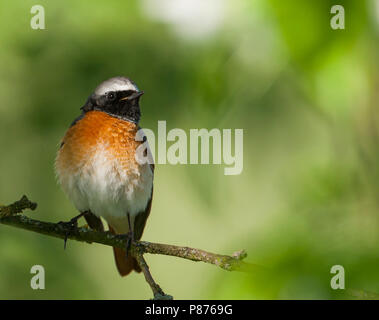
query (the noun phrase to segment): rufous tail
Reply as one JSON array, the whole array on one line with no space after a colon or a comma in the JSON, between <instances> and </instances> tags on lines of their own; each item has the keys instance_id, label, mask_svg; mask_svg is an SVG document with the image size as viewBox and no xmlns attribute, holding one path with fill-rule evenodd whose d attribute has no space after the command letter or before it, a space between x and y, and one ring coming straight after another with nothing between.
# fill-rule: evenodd
<instances>
[{"instance_id":1,"label":"rufous tail","mask_svg":"<svg viewBox=\"0 0 379 320\"><path fill-rule=\"evenodd\" d=\"M131 271L135 270L137 272L141 272L141 270L135 258L129 254L127 258L126 255L126 250L124 249L113 247L114 254L116 265L120 275L124 276L128 275ZM110 226L109 225L109 230L112 234L116 234L115 230Z\"/></svg>"}]
</instances>

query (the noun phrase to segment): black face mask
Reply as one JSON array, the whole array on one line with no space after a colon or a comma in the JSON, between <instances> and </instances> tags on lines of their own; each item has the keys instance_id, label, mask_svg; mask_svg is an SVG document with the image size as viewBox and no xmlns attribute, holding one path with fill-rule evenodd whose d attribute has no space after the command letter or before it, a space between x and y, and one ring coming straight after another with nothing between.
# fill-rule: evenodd
<instances>
[{"instance_id":1,"label":"black face mask","mask_svg":"<svg viewBox=\"0 0 379 320\"><path fill-rule=\"evenodd\" d=\"M81 109L84 113L95 110L104 112L110 115L124 120L133 122L138 123L141 115L140 111L139 102L140 97L143 93L143 91L126 90L124 91L110 91L100 96L95 94L95 93L90 96L85 104Z\"/></svg>"}]
</instances>

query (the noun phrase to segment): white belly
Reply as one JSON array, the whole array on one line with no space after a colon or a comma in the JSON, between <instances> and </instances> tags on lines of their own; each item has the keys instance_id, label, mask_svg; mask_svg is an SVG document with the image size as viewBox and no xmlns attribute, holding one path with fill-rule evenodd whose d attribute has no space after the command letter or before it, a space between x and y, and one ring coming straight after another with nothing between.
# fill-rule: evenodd
<instances>
[{"instance_id":1,"label":"white belly","mask_svg":"<svg viewBox=\"0 0 379 320\"><path fill-rule=\"evenodd\" d=\"M125 222L128 213L132 219L139 213L144 211L150 199L153 185L153 173L149 164L142 165L131 164L125 171L125 162L122 166L114 157L110 157L101 145L96 147L90 159L86 160L85 164L72 170L68 169L66 172L58 172L58 176L62 187L77 209L81 212L89 210L97 216L102 217L109 223L117 228L116 224L120 221Z\"/></svg>"}]
</instances>

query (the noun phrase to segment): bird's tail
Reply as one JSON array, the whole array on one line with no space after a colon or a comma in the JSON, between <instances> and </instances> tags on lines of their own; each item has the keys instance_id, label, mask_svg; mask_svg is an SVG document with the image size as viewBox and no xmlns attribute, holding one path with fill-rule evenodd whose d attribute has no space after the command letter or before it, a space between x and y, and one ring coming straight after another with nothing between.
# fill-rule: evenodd
<instances>
[{"instance_id":1,"label":"bird's tail","mask_svg":"<svg viewBox=\"0 0 379 320\"><path fill-rule=\"evenodd\" d=\"M117 268L121 276L125 276L129 274L133 269L137 272L141 272L141 270L135 258L129 254L127 258L126 255L126 250L121 248L113 247L114 255ZM115 230L110 226L109 225L109 230L112 234L116 234Z\"/></svg>"}]
</instances>

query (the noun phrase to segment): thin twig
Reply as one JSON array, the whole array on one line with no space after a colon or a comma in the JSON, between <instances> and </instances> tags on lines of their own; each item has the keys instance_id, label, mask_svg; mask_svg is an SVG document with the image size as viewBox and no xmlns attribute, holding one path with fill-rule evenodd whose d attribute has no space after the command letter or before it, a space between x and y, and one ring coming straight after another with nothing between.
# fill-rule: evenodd
<instances>
[{"instance_id":1,"label":"thin twig","mask_svg":"<svg viewBox=\"0 0 379 320\"><path fill-rule=\"evenodd\" d=\"M7 206L0 206L0 218L17 214L22 212L23 210L28 209L34 210L37 208L37 204L33 202L31 202L24 194L21 199Z\"/></svg>"},{"instance_id":2,"label":"thin twig","mask_svg":"<svg viewBox=\"0 0 379 320\"><path fill-rule=\"evenodd\" d=\"M243 260L247 255L244 250L238 251L231 256L212 253L199 249L142 241L135 241L131 243L130 252L136 259L143 272L146 281L149 285L154 295L154 299L172 299L172 296L165 294L158 284L154 280L151 274L148 266L143 256L145 253L167 255L187 259L193 261L200 261L218 266L223 269L228 271L255 272L266 272L271 270L261 266L244 262ZM32 202L24 195L20 200L8 206L0 206L0 224L4 224L50 236L63 239L67 236L68 239L90 243L96 243L124 249L126 245L127 237L120 235L114 235L107 231L103 232L95 231L84 227L73 229L66 224L62 224L52 223L35 220L20 214L23 210L27 209L36 210L37 204ZM346 289L347 294L359 299L379 299L379 294L353 289Z\"/></svg>"},{"instance_id":3,"label":"thin twig","mask_svg":"<svg viewBox=\"0 0 379 320\"><path fill-rule=\"evenodd\" d=\"M360 290L355 289L351 289L347 288L346 291L347 294L361 300L379 300L379 294L371 292Z\"/></svg>"},{"instance_id":4,"label":"thin twig","mask_svg":"<svg viewBox=\"0 0 379 320\"><path fill-rule=\"evenodd\" d=\"M149 285L152 291L153 291L154 299L157 300L171 300L174 298L170 295L165 294L158 284L155 282L150 272L149 267L144 259L142 251L138 250L136 250L135 255L135 257L138 263L141 268L144 275L146 281Z\"/></svg>"},{"instance_id":5,"label":"thin twig","mask_svg":"<svg viewBox=\"0 0 379 320\"><path fill-rule=\"evenodd\" d=\"M148 242L144 241L136 241L131 244L130 253L135 257L143 272L146 280L152 289L155 299L169 299L173 297L165 294L158 284L154 280L151 275L149 268L143 256L146 253L174 256L194 261L201 261L207 263L213 264L229 271L241 271L245 272L260 271L264 271L265 268L252 264L247 263L242 261L247 255L245 251L241 250L230 256L211 253L200 249ZM0 223L54 237L64 239L68 239L90 243L97 243L114 247L125 248L127 238L124 236L114 235L109 232L102 232L96 231L83 227L74 229L66 224L52 223L37 220L18 214L25 209L36 209L36 204L28 200L27 196L23 196L20 200L8 206L4 206L0 207Z\"/></svg>"}]
</instances>

